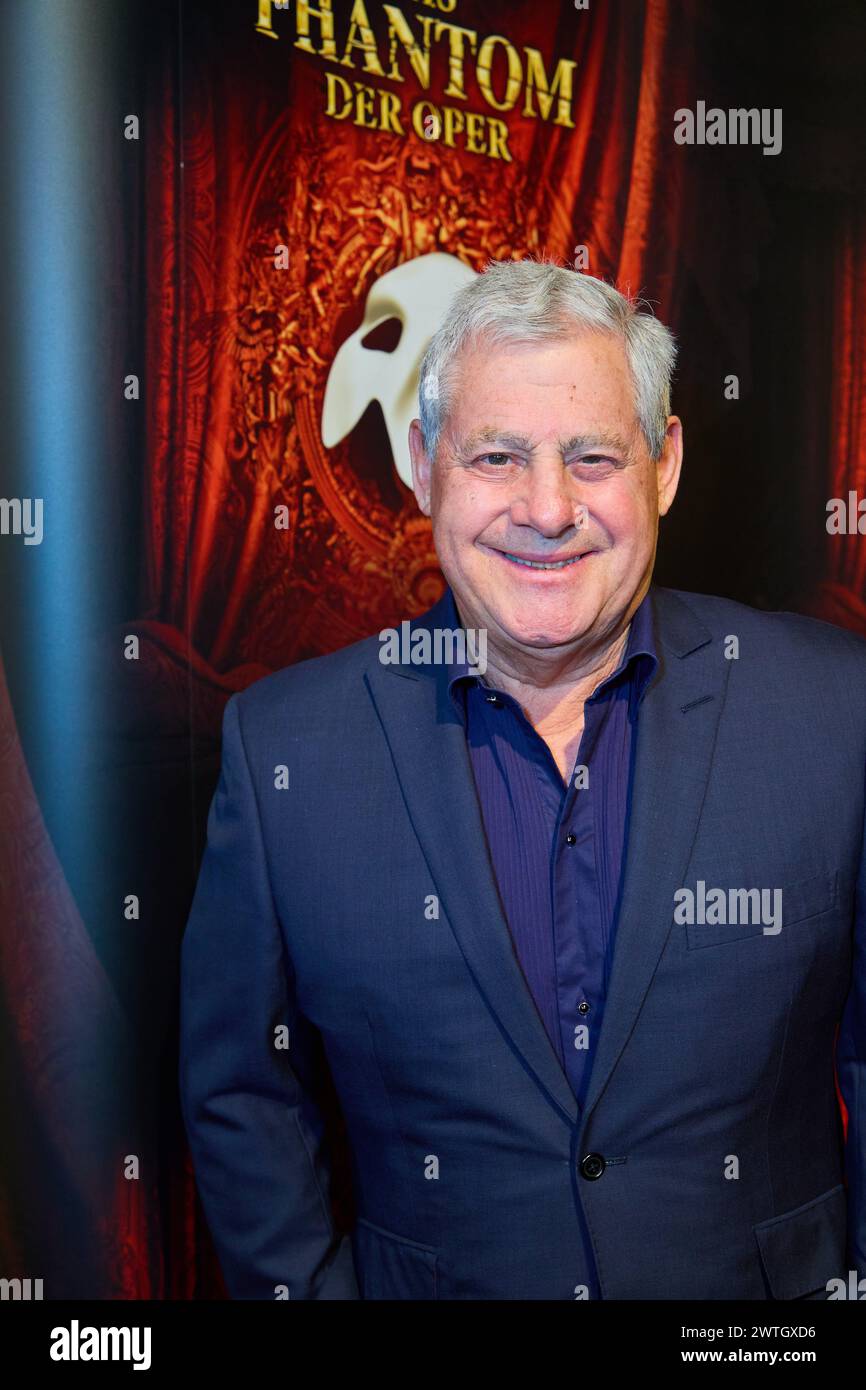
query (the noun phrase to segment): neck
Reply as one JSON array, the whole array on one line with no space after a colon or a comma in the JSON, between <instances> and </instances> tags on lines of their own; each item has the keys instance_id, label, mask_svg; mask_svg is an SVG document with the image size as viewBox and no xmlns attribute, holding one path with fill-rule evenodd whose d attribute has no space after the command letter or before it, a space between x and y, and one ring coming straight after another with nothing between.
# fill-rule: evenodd
<instances>
[{"instance_id":1,"label":"neck","mask_svg":"<svg viewBox=\"0 0 866 1390\"><path fill-rule=\"evenodd\" d=\"M544 728L554 733L559 729L573 729L582 722L584 704L600 684L617 669L627 645L630 623L602 647L592 650L576 665L573 661L566 670L518 667L506 654L488 651L485 683L511 695L521 706L526 716L536 728Z\"/></svg>"},{"instance_id":2,"label":"neck","mask_svg":"<svg viewBox=\"0 0 866 1390\"><path fill-rule=\"evenodd\" d=\"M553 734L583 725L583 705L598 686L617 669L625 651L633 615L645 594L638 593L616 626L602 637L566 654L552 651L526 652L488 639L484 683L510 694L520 705L528 719L540 732L542 728ZM466 623L454 596L458 619L465 628Z\"/></svg>"}]
</instances>

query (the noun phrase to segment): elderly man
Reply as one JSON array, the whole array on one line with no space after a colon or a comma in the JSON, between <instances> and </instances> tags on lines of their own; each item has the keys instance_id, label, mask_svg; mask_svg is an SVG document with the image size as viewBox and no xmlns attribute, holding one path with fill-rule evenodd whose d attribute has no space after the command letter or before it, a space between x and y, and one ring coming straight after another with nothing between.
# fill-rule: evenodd
<instances>
[{"instance_id":1,"label":"elderly man","mask_svg":"<svg viewBox=\"0 0 866 1390\"><path fill-rule=\"evenodd\" d=\"M414 482L449 587L396 655L382 634L260 680L226 705L221 779L209 814L208 843L183 948L181 1094L197 1180L230 1292L240 1299L785 1299L834 1297L866 1273L866 1038L864 814L866 643L827 625L651 584L659 520L674 501L682 459L682 426L668 405L675 348L669 330L603 283L544 262L494 264L456 296L422 363L419 418L410 427ZM356 1212L347 1230L334 1221L332 1196L339 1159L348 1160ZM324 1120L334 1094L345 1126L336 1136ZM431 639L454 632L468 639L465 652ZM833 1063L849 1116L845 1146Z\"/></svg>"}]
</instances>

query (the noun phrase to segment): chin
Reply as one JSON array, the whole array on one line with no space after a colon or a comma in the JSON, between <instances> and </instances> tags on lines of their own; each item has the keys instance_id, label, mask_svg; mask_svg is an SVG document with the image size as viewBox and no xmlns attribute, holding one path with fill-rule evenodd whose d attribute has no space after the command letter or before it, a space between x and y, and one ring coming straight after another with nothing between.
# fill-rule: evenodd
<instances>
[{"instance_id":1,"label":"chin","mask_svg":"<svg viewBox=\"0 0 866 1390\"><path fill-rule=\"evenodd\" d=\"M510 617L513 623L523 627L535 626L559 630L579 628L589 624L597 617L601 605L597 593L577 587L557 593L533 592L516 595L510 592L499 596L488 606L493 610Z\"/></svg>"},{"instance_id":2,"label":"chin","mask_svg":"<svg viewBox=\"0 0 866 1390\"><path fill-rule=\"evenodd\" d=\"M515 607L506 605L492 610L501 629L511 640L522 645L541 648L565 645L579 639L591 628L594 615L589 615L585 618L572 610L559 621L555 619L544 621L537 603L531 605L529 609L519 612Z\"/></svg>"}]
</instances>

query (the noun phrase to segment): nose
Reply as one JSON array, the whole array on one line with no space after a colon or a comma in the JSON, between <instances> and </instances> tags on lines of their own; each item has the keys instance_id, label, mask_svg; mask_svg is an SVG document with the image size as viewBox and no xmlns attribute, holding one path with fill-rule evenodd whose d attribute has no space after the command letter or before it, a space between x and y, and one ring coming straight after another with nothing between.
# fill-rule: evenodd
<instances>
[{"instance_id":1,"label":"nose","mask_svg":"<svg viewBox=\"0 0 866 1390\"><path fill-rule=\"evenodd\" d=\"M564 531L580 527L583 509L576 491L574 480L559 457L542 458L538 457L521 471L510 509L512 523L516 526L530 527L542 535L552 538L560 537Z\"/></svg>"}]
</instances>

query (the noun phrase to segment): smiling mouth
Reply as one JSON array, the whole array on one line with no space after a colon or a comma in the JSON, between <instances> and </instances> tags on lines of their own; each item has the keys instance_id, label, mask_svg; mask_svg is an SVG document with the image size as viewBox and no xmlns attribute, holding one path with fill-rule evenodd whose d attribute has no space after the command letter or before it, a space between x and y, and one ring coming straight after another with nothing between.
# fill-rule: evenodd
<instances>
[{"instance_id":1,"label":"smiling mouth","mask_svg":"<svg viewBox=\"0 0 866 1390\"><path fill-rule=\"evenodd\" d=\"M517 556L509 552L497 551L500 556L514 564L531 569L544 571L561 570L573 566L583 559L588 552L556 561L530 560Z\"/></svg>"}]
</instances>

